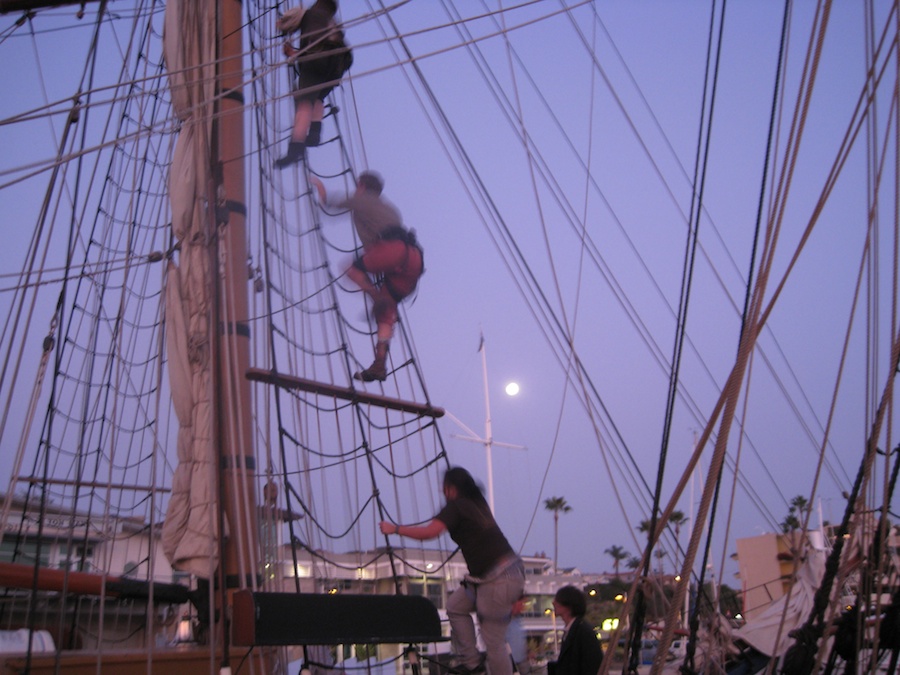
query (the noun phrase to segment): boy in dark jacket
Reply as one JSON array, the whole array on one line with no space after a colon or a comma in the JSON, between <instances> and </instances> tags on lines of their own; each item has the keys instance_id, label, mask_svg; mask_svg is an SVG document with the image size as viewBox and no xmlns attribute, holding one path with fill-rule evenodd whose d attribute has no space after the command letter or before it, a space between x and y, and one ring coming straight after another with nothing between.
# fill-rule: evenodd
<instances>
[{"instance_id":1,"label":"boy in dark jacket","mask_svg":"<svg viewBox=\"0 0 900 675\"><path fill-rule=\"evenodd\" d=\"M602 648L594 630L584 618L586 610L586 600L582 591L570 585L559 589L554 597L553 604L555 613L565 624L564 635L557 661L548 663L548 675L597 675L603 658Z\"/></svg>"}]
</instances>

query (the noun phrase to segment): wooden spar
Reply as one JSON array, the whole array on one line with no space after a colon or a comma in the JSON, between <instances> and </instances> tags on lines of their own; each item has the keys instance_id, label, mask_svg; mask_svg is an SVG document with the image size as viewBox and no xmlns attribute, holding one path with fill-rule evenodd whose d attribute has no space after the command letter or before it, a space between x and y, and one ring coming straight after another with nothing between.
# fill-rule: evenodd
<instances>
[{"instance_id":1,"label":"wooden spar","mask_svg":"<svg viewBox=\"0 0 900 675\"><path fill-rule=\"evenodd\" d=\"M240 0L218 0L218 64L217 69L213 176L215 180L216 219L221 231L219 265L223 266L225 278L218 292L217 306L219 310L216 407L220 453L220 491L222 511L227 518L231 533L224 543L222 570L226 588L231 590L255 585L261 581L261 571L256 518L246 514L256 514L255 465L250 419L251 400L249 383L241 375L249 365L248 286L247 265L243 111L243 27L242 4Z\"/></svg>"},{"instance_id":2,"label":"wooden spar","mask_svg":"<svg viewBox=\"0 0 900 675\"><path fill-rule=\"evenodd\" d=\"M0 0L0 14L4 14L16 11L24 11L29 12L38 9L48 7L55 7L72 4L75 4L84 6L88 0ZM91 0L95 2L100 0Z\"/></svg>"},{"instance_id":3,"label":"wooden spar","mask_svg":"<svg viewBox=\"0 0 900 675\"><path fill-rule=\"evenodd\" d=\"M279 386L288 389L292 389L359 403L436 418L443 417L444 409L426 404L405 401L380 395L372 394L330 384L318 382L294 376L282 374L258 368L249 368L246 374L248 380Z\"/></svg>"},{"instance_id":4,"label":"wooden spar","mask_svg":"<svg viewBox=\"0 0 900 675\"><path fill-rule=\"evenodd\" d=\"M38 590L63 591L76 595L113 596L123 598L151 598L155 602L182 604L190 601L190 590L183 585L171 583L155 583L151 586L149 582L113 576L108 576L41 567L37 569L37 576L35 580L35 567L31 565L12 563L0 563L0 577L4 588L32 589L36 586Z\"/></svg>"},{"instance_id":5,"label":"wooden spar","mask_svg":"<svg viewBox=\"0 0 900 675\"><path fill-rule=\"evenodd\" d=\"M215 435L219 444L219 485L220 513L226 518L230 533L221 544L221 555L217 578L222 607L218 614L218 635L211 645L216 652L221 648L220 672L225 672L234 657L231 633L232 609L235 591L248 588L259 588L263 582L256 488L256 462L251 421L251 386L243 375L250 364L249 298L245 179L243 34L243 0L217 0L217 60L213 136L214 224L219 233L217 259L212 269L221 268L224 277L219 285L216 305L215 386ZM249 667L251 672L275 672L274 651L257 650ZM220 534L224 534L224 524L220 518Z\"/></svg>"}]
</instances>

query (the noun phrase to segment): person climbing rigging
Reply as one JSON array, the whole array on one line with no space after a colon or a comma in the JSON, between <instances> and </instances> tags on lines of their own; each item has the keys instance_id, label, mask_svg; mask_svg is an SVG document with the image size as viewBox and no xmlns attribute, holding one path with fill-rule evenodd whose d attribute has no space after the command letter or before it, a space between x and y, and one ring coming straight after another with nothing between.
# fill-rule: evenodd
<instances>
[{"instance_id":1,"label":"person climbing rigging","mask_svg":"<svg viewBox=\"0 0 900 675\"><path fill-rule=\"evenodd\" d=\"M286 36L298 31L300 35L299 48L295 48L288 40L284 45L284 52L292 64L297 76L296 86L294 94L295 112L291 136L286 154L275 162L276 168L284 168L303 159L306 147L313 147L319 145L325 99L352 64L352 52L345 42L343 33L333 21L338 8L336 0L317 0L307 9L297 8L286 12L277 22L278 29Z\"/></svg>"},{"instance_id":2,"label":"person climbing rigging","mask_svg":"<svg viewBox=\"0 0 900 675\"><path fill-rule=\"evenodd\" d=\"M350 211L352 221L362 245L362 254L346 269L346 275L373 300L373 314L377 325L375 357L371 366L354 374L354 378L365 382L384 381L387 375L386 359L398 314L398 304L413 293L424 270L423 251L417 240L415 232L404 227L399 210L382 196L383 180L376 172L366 171L358 176L355 193L336 200L329 200L323 183L315 176L310 179L317 189L320 204Z\"/></svg>"},{"instance_id":3,"label":"person climbing rigging","mask_svg":"<svg viewBox=\"0 0 900 675\"><path fill-rule=\"evenodd\" d=\"M433 539L446 532L460 548L469 572L458 589L448 597L446 609L451 631L451 642L461 663L450 671L459 675L483 675L486 666L489 675L512 675L513 667L506 639L514 604L523 597L525 579L523 563L511 546L498 525L480 488L467 470L461 467L452 467L445 472L442 486L446 504L427 525L403 525L381 520L379 527L382 534L403 536L422 541ZM481 635L486 650L486 665L478 651L475 627L471 612L477 613Z\"/></svg>"}]
</instances>

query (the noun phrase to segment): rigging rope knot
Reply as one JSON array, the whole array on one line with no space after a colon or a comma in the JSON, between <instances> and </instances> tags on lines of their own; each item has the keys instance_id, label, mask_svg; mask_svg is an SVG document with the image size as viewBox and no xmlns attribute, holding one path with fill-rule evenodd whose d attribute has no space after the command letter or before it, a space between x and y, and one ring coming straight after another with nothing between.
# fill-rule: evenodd
<instances>
[{"instance_id":1,"label":"rigging rope knot","mask_svg":"<svg viewBox=\"0 0 900 675\"><path fill-rule=\"evenodd\" d=\"M22 16L15 22L15 27L21 27L27 21L33 19L36 14L36 12L32 10L24 12Z\"/></svg>"},{"instance_id":2,"label":"rigging rope knot","mask_svg":"<svg viewBox=\"0 0 900 675\"><path fill-rule=\"evenodd\" d=\"M70 110L66 122L68 124L74 124L78 122L80 118L80 112L82 104L80 98L77 96L73 98L73 106Z\"/></svg>"},{"instance_id":3,"label":"rigging rope knot","mask_svg":"<svg viewBox=\"0 0 900 675\"><path fill-rule=\"evenodd\" d=\"M55 333L58 323L58 313L54 313L53 317L51 318L48 333L43 340L42 347L43 353L43 357L46 358L55 345Z\"/></svg>"},{"instance_id":4,"label":"rigging rope knot","mask_svg":"<svg viewBox=\"0 0 900 675\"><path fill-rule=\"evenodd\" d=\"M219 186L219 193L215 208L216 223L219 225L227 225L230 218L230 211L227 200L224 197L224 190L222 186Z\"/></svg>"}]
</instances>

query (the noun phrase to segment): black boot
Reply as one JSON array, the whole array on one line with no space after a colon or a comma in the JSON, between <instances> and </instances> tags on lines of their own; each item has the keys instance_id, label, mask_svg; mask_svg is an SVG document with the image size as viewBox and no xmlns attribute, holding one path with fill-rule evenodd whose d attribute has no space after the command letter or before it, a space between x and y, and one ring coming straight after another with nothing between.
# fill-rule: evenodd
<instances>
[{"instance_id":1,"label":"black boot","mask_svg":"<svg viewBox=\"0 0 900 675\"><path fill-rule=\"evenodd\" d=\"M366 369L354 374L354 378L363 382L380 381L385 381L387 376L386 361L389 343L381 341L377 341L375 348L375 358L372 364Z\"/></svg>"},{"instance_id":2,"label":"black boot","mask_svg":"<svg viewBox=\"0 0 900 675\"><path fill-rule=\"evenodd\" d=\"M288 149L286 155L276 160L274 164L276 168L281 169L303 160L305 156L305 145L301 142L291 141L288 146Z\"/></svg>"},{"instance_id":3,"label":"black boot","mask_svg":"<svg viewBox=\"0 0 900 675\"><path fill-rule=\"evenodd\" d=\"M386 364L384 359L376 357L372 364L367 368L354 374L354 378L364 382L381 381L385 381L387 376Z\"/></svg>"},{"instance_id":4,"label":"black boot","mask_svg":"<svg viewBox=\"0 0 900 675\"><path fill-rule=\"evenodd\" d=\"M306 147L314 147L320 145L322 123L314 120L310 125L305 143Z\"/></svg>"}]
</instances>

